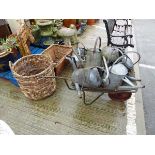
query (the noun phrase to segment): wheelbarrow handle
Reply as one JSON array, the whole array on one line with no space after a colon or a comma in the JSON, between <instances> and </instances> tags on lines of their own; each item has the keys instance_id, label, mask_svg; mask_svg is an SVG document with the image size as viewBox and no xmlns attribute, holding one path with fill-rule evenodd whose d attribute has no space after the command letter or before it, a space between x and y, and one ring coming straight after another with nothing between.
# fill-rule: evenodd
<instances>
[{"instance_id":1,"label":"wheelbarrow handle","mask_svg":"<svg viewBox=\"0 0 155 155\"><path fill-rule=\"evenodd\" d=\"M127 86L119 86L117 89L117 91L125 91L138 90L140 88L145 88L145 85L142 85L138 86L133 86L135 87Z\"/></svg>"},{"instance_id":2,"label":"wheelbarrow handle","mask_svg":"<svg viewBox=\"0 0 155 155\"><path fill-rule=\"evenodd\" d=\"M136 78L132 76L126 75L127 78L132 81L141 81L141 79Z\"/></svg>"}]
</instances>

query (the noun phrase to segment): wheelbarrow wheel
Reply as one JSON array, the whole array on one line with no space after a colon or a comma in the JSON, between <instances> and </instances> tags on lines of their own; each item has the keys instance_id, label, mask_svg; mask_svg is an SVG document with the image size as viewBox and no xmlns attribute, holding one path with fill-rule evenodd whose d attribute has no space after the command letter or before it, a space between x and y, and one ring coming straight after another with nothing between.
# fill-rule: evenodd
<instances>
[{"instance_id":1,"label":"wheelbarrow wheel","mask_svg":"<svg viewBox=\"0 0 155 155\"><path fill-rule=\"evenodd\" d=\"M109 98L110 98L115 101L119 101L122 102L127 100L131 97L132 93L130 92L121 92L117 93L115 92L111 92L113 93L108 93Z\"/></svg>"}]
</instances>

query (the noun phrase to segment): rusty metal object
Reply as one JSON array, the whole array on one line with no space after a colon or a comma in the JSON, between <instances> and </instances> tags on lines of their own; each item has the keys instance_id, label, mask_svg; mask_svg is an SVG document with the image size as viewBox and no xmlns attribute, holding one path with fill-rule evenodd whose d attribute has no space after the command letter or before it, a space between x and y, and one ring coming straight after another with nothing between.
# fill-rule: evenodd
<instances>
[{"instance_id":1,"label":"rusty metal object","mask_svg":"<svg viewBox=\"0 0 155 155\"><path fill-rule=\"evenodd\" d=\"M111 99L117 101L121 101L122 102L127 100L131 97L132 93L130 92L116 92L118 93L114 92L109 92L108 95Z\"/></svg>"}]
</instances>

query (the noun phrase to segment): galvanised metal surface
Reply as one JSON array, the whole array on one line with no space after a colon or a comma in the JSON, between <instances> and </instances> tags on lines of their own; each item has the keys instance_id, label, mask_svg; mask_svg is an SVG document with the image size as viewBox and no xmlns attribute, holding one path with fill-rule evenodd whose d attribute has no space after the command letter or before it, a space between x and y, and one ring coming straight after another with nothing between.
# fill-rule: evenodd
<instances>
[{"instance_id":1,"label":"galvanised metal surface","mask_svg":"<svg viewBox=\"0 0 155 155\"><path fill-rule=\"evenodd\" d=\"M23 95L20 91L21 90L10 83L11 82L1 79L0 80L0 119L5 121L12 129L16 134L126 134L127 117L126 116L126 107L125 103L115 102L110 100L106 94L99 99L93 104L89 106L84 105L82 99L78 98L76 91L72 91L67 88L63 80L57 80L57 88L55 93L51 96L45 99L38 101L34 101L30 100ZM96 26L89 27L84 34L80 37L84 44L89 48L94 46L94 43L97 36L101 36L103 42L105 46L106 42L106 37L104 27L99 24ZM70 76L72 71L71 66L72 65L68 65L62 74L62 76ZM87 100L92 100L96 93L90 93L86 93Z\"/></svg>"}]
</instances>

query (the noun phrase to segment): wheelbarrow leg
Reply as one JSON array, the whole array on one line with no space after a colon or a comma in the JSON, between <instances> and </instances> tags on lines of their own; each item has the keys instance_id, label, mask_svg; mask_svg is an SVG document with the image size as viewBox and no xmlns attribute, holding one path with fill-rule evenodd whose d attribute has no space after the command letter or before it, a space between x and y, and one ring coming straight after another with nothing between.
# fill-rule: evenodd
<instances>
[{"instance_id":1,"label":"wheelbarrow leg","mask_svg":"<svg viewBox=\"0 0 155 155\"><path fill-rule=\"evenodd\" d=\"M65 83L67 86L69 90L77 90L78 93L78 97L81 98L82 96L80 87L77 83L73 83L75 84L75 88L70 87L66 79L64 79Z\"/></svg>"},{"instance_id":2,"label":"wheelbarrow leg","mask_svg":"<svg viewBox=\"0 0 155 155\"><path fill-rule=\"evenodd\" d=\"M86 102L86 99L85 92L86 91L82 90L83 94L83 103L86 105L91 105L93 103L103 95L104 95L104 92L100 93L94 100L90 102Z\"/></svg>"},{"instance_id":3,"label":"wheelbarrow leg","mask_svg":"<svg viewBox=\"0 0 155 155\"><path fill-rule=\"evenodd\" d=\"M64 79L66 85L69 90L77 90L74 88L70 87L66 79Z\"/></svg>"}]
</instances>

